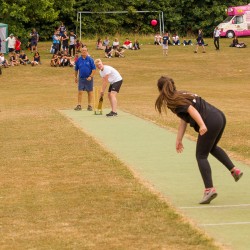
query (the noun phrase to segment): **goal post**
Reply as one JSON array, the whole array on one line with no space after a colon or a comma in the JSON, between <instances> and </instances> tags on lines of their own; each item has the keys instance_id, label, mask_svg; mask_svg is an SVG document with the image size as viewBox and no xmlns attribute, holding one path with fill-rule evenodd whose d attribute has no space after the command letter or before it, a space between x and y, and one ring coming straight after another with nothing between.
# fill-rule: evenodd
<instances>
[{"instance_id":1,"label":"goal post","mask_svg":"<svg viewBox=\"0 0 250 250\"><path fill-rule=\"evenodd\" d=\"M77 14L77 23L79 23L79 36L81 41L82 35L82 15L87 14L123 14L130 13L127 11L106 11L100 12L82 11L78 11ZM160 33L161 35L164 34L165 31L163 30L165 29L164 24L164 16L162 11L134 11L137 13L158 13L158 17Z\"/></svg>"}]
</instances>

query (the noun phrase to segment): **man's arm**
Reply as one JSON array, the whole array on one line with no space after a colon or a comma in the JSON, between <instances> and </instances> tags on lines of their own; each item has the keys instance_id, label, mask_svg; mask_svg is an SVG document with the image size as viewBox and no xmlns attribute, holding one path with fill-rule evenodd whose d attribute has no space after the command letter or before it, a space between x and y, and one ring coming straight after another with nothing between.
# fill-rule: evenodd
<instances>
[{"instance_id":1,"label":"man's arm","mask_svg":"<svg viewBox=\"0 0 250 250\"><path fill-rule=\"evenodd\" d=\"M102 80L102 89L100 94L102 95L100 96L103 96L106 88L108 84L108 80L109 74L108 74L104 76Z\"/></svg>"},{"instance_id":2,"label":"man's arm","mask_svg":"<svg viewBox=\"0 0 250 250\"><path fill-rule=\"evenodd\" d=\"M89 81L93 78L96 72L96 69L92 69L92 71L90 75L87 79Z\"/></svg>"}]
</instances>

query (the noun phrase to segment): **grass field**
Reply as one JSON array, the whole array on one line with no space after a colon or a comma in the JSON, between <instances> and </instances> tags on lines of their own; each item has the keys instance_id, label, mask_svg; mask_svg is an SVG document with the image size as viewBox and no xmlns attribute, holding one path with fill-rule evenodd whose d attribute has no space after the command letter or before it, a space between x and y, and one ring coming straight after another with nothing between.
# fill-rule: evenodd
<instances>
[{"instance_id":1,"label":"grass field","mask_svg":"<svg viewBox=\"0 0 250 250\"><path fill-rule=\"evenodd\" d=\"M77 88L74 82L74 73L72 68L53 68L48 65L51 57L49 53L50 43L41 43L39 49L43 64L36 67L22 66L5 69L0 77L0 131L1 141L0 154L1 170L0 193L0 249L215 249L219 248L213 241L186 219L176 213L169 203L149 190L114 156L101 147L90 137L78 128L73 126L58 110L65 109L73 109L77 103ZM220 144L236 159L250 163L249 147L250 115L249 106L250 102L249 69L250 61L248 48L243 49L229 48L230 40L221 38L221 51L215 51L211 38L206 40L209 45L205 54L193 54L193 46L170 46L168 57L163 57L161 47L152 45L148 37L141 37L141 51L126 51L125 58L104 59L102 51L95 50L95 40L85 40L89 48L90 55L96 58L103 58L104 62L118 69L124 78L124 84L119 95L119 108L135 115L152 121L171 130L176 130L178 121L171 113L159 117L154 108L154 103L157 96L156 82L161 75L169 75L175 80L177 88L193 91L224 111L228 122L224 136ZM188 128L188 136L194 140L195 133ZM250 38L239 39L250 46ZM101 80L98 74L95 78L95 84L99 85ZM108 107L106 97L104 105Z\"/></svg>"}]
</instances>

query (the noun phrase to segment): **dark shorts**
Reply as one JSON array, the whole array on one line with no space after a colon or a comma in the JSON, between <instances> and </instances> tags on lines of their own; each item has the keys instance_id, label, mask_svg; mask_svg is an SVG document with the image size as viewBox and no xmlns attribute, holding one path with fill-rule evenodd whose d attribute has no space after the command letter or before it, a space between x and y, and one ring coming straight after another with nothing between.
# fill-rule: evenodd
<instances>
[{"instance_id":1,"label":"dark shorts","mask_svg":"<svg viewBox=\"0 0 250 250\"><path fill-rule=\"evenodd\" d=\"M199 46L204 46L204 41L202 40L203 41L198 41L197 44Z\"/></svg>"},{"instance_id":2,"label":"dark shorts","mask_svg":"<svg viewBox=\"0 0 250 250\"><path fill-rule=\"evenodd\" d=\"M81 91L86 91L88 92L93 91L93 80L92 78L89 82L86 78L79 78L78 86L78 90Z\"/></svg>"},{"instance_id":3,"label":"dark shorts","mask_svg":"<svg viewBox=\"0 0 250 250\"><path fill-rule=\"evenodd\" d=\"M8 48L9 52L12 52L16 50L13 48Z\"/></svg>"},{"instance_id":4,"label":"dark shorts","mask_svg":"<svg viewBox=\"0 0 250 250\"><path fill-rule=\"evenodd\" d=\"M119 80L121 81L115 82L112 84L110 84L108 91L109 92L114 91L118 93L119 93L120 88L122 84L123 80Z\"/></svg>"},{"instance_id":5,"label":"dark shorts","mask_svg":"<svg viewBox=\"0 0 250 250\"><path fill-rule=\"evenodd\" d=\"M31 40L31 45L33 46L37 46L37 41L35 40Z\"/></svg>"},{"instance_id":6,"label":"dark shorts","mask_svg":"<svg viewBox=\"0 0 250 250\"><path fill-rule=\"evenodd\" d=\"M67 50L69 46L67 45L69 44L63 44L62 47L65 51L66 48Z\"/></svg>"}]
</instances>

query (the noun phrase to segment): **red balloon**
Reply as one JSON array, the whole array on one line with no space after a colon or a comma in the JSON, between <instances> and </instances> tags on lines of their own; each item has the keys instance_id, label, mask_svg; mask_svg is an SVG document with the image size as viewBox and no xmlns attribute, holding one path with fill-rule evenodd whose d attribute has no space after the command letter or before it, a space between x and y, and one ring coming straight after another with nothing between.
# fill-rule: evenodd
<instances>
[{"instance_id":1,"label":"red balloon","mask_svg":"<svg viewBox=\"0 0 250 250\"><path fill-rule=\"evenodd\" d=\"M153 19L155 20L151 20L151 24L152 26L156 26L158 22L156 21L158 20Z\"/></svg>"}]
</instances>

